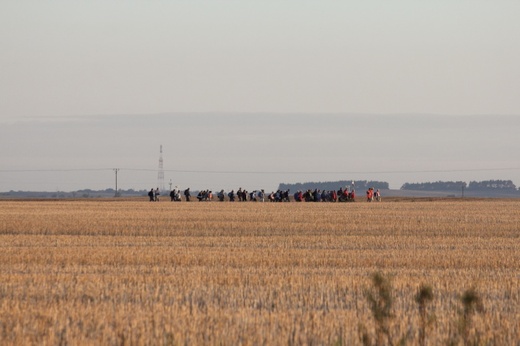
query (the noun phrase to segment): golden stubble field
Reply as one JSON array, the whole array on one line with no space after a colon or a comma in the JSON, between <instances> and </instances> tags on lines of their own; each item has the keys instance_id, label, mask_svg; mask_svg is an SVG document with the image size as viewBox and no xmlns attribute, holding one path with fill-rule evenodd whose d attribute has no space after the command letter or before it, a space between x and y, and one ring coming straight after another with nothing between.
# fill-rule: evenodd
<instances>
[{"instance_id":1,"label":"golden stubble field","mask_svg":"<svg viewBox=\"0 0 520 346\"><path fill-rule=\"evenodd\" d=\"M372 275L378 271L391 280L393 302L384 344L396 343L401 339L412 345L420 344L420 314L414 297L421 284L430 285L434 295L426 313L434 317L426 332L426 345L455 344L470 340L492 345L520 345L520 200L397 200L378 203L290 203L148 202L144 199L33 201L0 201L0 345L57 344L84 345L288 345L362 345L360 335L363 331L376 342L375 320L365 295L372 286ZM481 298L482 308L472 316L465 340L461 336L460 325L463 314L462 293L473 288Z\"/></svg>"}]
</instances>

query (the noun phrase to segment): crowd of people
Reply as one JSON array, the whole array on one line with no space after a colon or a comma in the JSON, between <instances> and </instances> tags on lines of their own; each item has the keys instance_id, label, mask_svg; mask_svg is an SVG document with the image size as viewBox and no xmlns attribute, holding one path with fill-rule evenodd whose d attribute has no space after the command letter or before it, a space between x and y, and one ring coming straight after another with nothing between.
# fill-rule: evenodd
<instances>
[{"instance_id":1,"label":"crowd of people","mask_svg":"<svg viewBox=\"0 0 520 346\"><path fill-rule=\"evenodd\" d=\"M296 202L354 202L356 199L356 193L354 189L350 189L347 187L336 190L329 190L311 189L304 191L298 190L291 196L289 189L283 191L279 190L266 194L263 189L249 192L247 190L240 188L236 191L232 190L226 193L224 190L217 192L216 196L218 201L243 202L247 201L262 202L290 202L292 196L292 200ZM188 202L191 201L191 192L189 187L183 191L175 187L169 194L171 201L182 201L181 192L184 196L184 200ZM379 189L369 188L366 192L367 202L377 201L381 202L381 193ZM198 201L212 201L214 196L212 190L202 190L198 192L196 197ZM158 188L154 189L152 188L148 194L150 201L159 201L160 192Z\"/></svg>"}]
</instances>

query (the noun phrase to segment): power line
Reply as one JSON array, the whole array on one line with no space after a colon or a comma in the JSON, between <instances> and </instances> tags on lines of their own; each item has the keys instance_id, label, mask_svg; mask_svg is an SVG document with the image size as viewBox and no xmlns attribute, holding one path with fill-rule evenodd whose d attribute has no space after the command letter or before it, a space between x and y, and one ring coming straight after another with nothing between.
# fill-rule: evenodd
<instances>
[{"instance_id":1,"label":"power line","mask_svg":"<svg viewBox=\"0 0 520 346\"><path fill-rule=\"evenodd\" d=\"M464 172L494 171L520 170L520 168L496 168L494 169L464 169L442 170L430 170L388 171L328 171L330 172L322 171L213 171L191 170L164 170L169 172L184 173L196 173L219 174L345 174L395 174L418 173L441 173Z\"/></svg>"},{"instance_id":2,"label":"power line","mask_svg":"<svg viewBox=\"0 0 520 346\"><path fill-rule=\"evenodd\" d=\"M470 169L456 169L434 170L398 170L376 171L230 171L208 170L171 170L165 169L164 172L181 173L192 173L215 174L341 174L345 175L350 174L401 174L424 173L445 173L468 172L502 171L515 171L520 170L520 167L508 167L504 168L486 168L480 169L476 168ZM0 169L0 173L13 173L36 172L70 172L93 171L113 171L113 168L76 168L74 169ZM156 169L138 168L119 168L120 171L129 171L156 172Z\"/></svg>"},{"instance_id":3,"label":"power line","mask_svg":"<svg viewBox=\"0 0 520 346\"><path fill-rule=\"evenodd\" d=\"M112 168L77 168L75 169L0 169L0 172L7 172L7 173L11 172L15 173L32 172L66 172L87 171L109 171L114 169Z\"/></svg>"}]
</instances>

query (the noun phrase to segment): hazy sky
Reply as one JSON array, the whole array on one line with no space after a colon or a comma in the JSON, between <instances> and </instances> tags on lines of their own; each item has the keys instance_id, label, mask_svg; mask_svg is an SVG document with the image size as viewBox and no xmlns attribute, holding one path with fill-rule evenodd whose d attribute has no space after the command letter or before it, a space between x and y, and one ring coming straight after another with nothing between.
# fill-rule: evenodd
<instances>
[{"instance_id":1,"label":"hazy sky","mask_svg":"<svg viewBox=\"0 0 520 346\"><path fill-rule=\"evenodd\" d=\"M214 170L277 171L361 172L353 178L363 178L376 171L442 171L470 169L475 179L504 175L520 182L518 169L495 174L480 169L493 167L508 168L519 166L516 134L520 128L520 2L516 0L426 1L292 1L196 1L126 1L3 0L0 9L0 191L15 189L76 189L111 185L113 171L76 172L73 178L60 178L53 172L35 174L5 172L20 169L110 168L114 166L157 169L158 145L164 144L170 170L178 167L171 161L183 161L194 170L205 170L204 158ZM278 182L337 179L333 174L301 176L262 174L263 184L276 187ZM228 185L229 175L213 173L208 177L186 172L182 184L210 183ZM353 116L361 128L371 128L378 135L368 139L356 130L351 140L330 140L329 132L339 137L348 131ZM382 174L374 177L398 185L405 181L456 177L456 174L416 174L412 180ZM121 187L144 188L153 183L156 172L133 171L135 181ZM299 139L284 139L286 148L279 146L282 131L296 128L305 138L305 145L297 145ZM439 154L454 149L439 142L438 134L446 137L453 146L455 138L466 144L458 148L459 157ZM413 117L413 129L425 136L409 137L406 130L384 131L386 125L405 130ZM479 115L478 139L467 125L469 115ZM431 126L452 121L460 127L443 126L444 132L435 132ZM226 144L215 145L216 128ZM190 140L177 132L193 130ZM232 178L251 181L251 173ZM248 139L230 138L238 132ZM343 162L340 167L330 167L332 162ZM344 151L335 150L335 144L346 147ZM386 155L375 155L382 148ZM203 134L199 141L196 129ZM491 131L481 124L490 124Z\"/></svg>"}]
</instances>

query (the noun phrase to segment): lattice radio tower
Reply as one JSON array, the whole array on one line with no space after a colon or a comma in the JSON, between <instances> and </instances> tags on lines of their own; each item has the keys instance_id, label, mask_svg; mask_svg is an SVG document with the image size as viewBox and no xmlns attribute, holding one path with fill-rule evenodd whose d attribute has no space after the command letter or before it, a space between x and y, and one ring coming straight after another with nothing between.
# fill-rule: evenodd
<instances>
[{"instance_id":1,"label":"lattice radio tower","mask_svg":"<svg viewBox=\"0 0 520 346\"><path fill-rule=\"evenodd\" d=\"M160 145L160 153L159 160L158 171L157 186L161 192L164 191L165 191L164 178L163 160L162 151L162 145Z\"/></svg>"}]
</instances>

